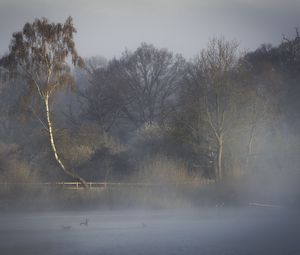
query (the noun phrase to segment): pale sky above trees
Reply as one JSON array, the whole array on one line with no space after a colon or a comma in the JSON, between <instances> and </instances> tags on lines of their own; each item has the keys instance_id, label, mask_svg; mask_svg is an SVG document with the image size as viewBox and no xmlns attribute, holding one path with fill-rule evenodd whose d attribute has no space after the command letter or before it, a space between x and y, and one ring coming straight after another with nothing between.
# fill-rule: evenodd
<instances>
[{"instance_id":1,"label":"pale sky above trees","mask_svg":"<svg viewBox=\"0 0 300 255\"><path fill-rule=\"evenodd\" d=\"M158 47L165 47L175 52L182 53L185 57L190 58L200 51L206 44L209 38L223 34L228 40L235 39L239 42L242 49L255 50L262 42L270 42L276 45L280 42L282 33L293 35L295 26L300 26L300 0L190 0L72 0L0 0L0 30L1 34L0 47L0 54L7 52L10 38L12 33L20 30L27 21L31 22L36 18L45 17L54 22L62 22L70 15L74 18L74 22L78 32L76 39L78 51L84 57L99 55L109 58L120 55L125 48L134 49L142 42L152 43Z\"/></svg>"}]
</instances>

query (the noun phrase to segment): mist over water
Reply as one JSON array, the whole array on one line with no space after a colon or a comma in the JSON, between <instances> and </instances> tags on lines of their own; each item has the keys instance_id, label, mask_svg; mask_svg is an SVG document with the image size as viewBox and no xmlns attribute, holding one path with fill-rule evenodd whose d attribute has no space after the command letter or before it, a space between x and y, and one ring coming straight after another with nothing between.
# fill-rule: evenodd
<instances>
[{"instance_id":1,"label":"mist over water","mask_svg":"<svg viewBox=\"0 0 300 255\"><path fill-rule=\"evenodd\" d=\"M149 210L101 211L63 212L54 212L15 214L1 214L0 223L1 223L0 238L1 253L6 254L133 254L240 254L298 254L300 249L299 238L299 221L296 212L283 209L248 207L240 208L202 208L191 210L165 210L157 211ZM87 216L89 220L88 226L80 226L80 224ZM70 226L70 229L63 229L62 226Z\"/></svg>"}]
</instances>

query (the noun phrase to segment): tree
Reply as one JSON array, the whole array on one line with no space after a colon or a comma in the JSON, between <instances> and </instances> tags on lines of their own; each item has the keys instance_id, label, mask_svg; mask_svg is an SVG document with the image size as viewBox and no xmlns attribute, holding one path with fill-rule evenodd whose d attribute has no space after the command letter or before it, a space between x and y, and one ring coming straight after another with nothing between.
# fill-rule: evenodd
<instances>
[{"instance_id":1,"label":"tree","mask_svg":"<svg viewBox=\"0 0 300 255\"><path fill-rule=\"evenodd\" d=\"M8 54L1 59L0 64L8 69L12 77L16 77L26 81L26 86L23 94L21 98L22 107L35 116L43 126L47 132L51 149L55 159L63 172L69 176L79 181L86 186L86 181L72 170L68 169L62 160L57 150L50 106L58 91L66 87L74 87L74 81L68 61L70 60L74 66L83 67L84 63L76 51L75 44L73 37L76 30L71 17L69 17L64 24L58 23L51 23L45 18L37 19L32 23L25 23L22 31L14 33L11 42Z\"/></svg>"},{"instance_id":2,"label":"tree","mask_svg":"<svg viewBox=\"0 0 300 255\"><path fill-rule=\"evenodd\" d=\"M273 47L269 45L264 45L254 52L247 53L240 61L243 67L245 77L244 78L244 83L241 89L241 95L239 99L240 124L239 128L243 130L243 126L246 127L245 134L249 134L246 140L246 148L244 169L248 172L250 166L250 162L255 162L258 155L257 150L257 143L261 144L264 139L262 134L258 139L259 134L267 126L271 126L275 116L275 107L274 106L278 104L278 95L279 85L282 81L282 75L276 67L276 60L278 56Z\"/></svg>"},{"instance_id":3,"label":"tree","mask_svg":"<svg viewBox=\"0 0 300 255\"><path fill-rule=\"evenodd\" d=\"M208 151L215 152L216 156L215 161L215 178L220 181L223 177L224 155L224 149L225 135L235 119L234 116L235 107L236 75L238 72L238 62L239 58L237 50L239 45L233 41L227 41L223 38L213 38L209 43L207 48L203 50L190 66L189 71L186 77L186 84L190 89L189 95L191 95L189 105L198 109L195 109L198 120L200 117L202 127L199 128L199 120L194 123L189 123L193 130L207 130L206 139L202 138L208 146Z\"/></svg>"},{"instance_id":4,"label":"tree","mask_svg":"<svg viewBox=\"0 0 300 255\"><path fill-rule=\"evenodd\" d=\"M240 110L246 109L244 116L245 123L248 127L249 131L249 136L245 160L245 168L263 168L261 161L268 157L274 159L267 163L271 164L277 161L277 166L287 161L279 151L283 146L282 144L274 146L276 139L280 138L287 141L297 133L299 129L299 99L299 82L300 46L299 33L296 28L296 35L292 38L283 37L283 42L278 46L273 46L269 44L264 44L254 51L246 54L242 60L245 68L248 73L246 91L247 97L245 101L244 107L240 107ZM285 154L293 155L292 150L286 150ZM265 150L262 149L263 145Z\"/></svg>"},{"instance_id":5,"label":"tree","mask_svg":"<svg viewBox=\"0 0 300 255\"><path fill-rule=\"evenodd\" d=\"M96 120L108 130L117 120L125 120L136 128L141 127L144 123L164 122L172 109L172 103L180 81L182 77L185 63L182 57L174 55L166 49L158 49L151 45L144 43L133 52L126 51L120 59L114 59L108 63L107 67L96 69L93 73L91 81L92 85L84 94L87 102L87 115Z\"/></svg>"}]
</instances>

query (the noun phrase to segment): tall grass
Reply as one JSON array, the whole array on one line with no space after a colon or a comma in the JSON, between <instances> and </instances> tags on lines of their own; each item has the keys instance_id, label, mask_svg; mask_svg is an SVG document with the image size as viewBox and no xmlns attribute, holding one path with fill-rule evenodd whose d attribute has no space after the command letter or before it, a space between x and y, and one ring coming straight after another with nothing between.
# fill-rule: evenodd
<instances>
[{"instance_id":1,"label":"tall grass","mask_svg":"<svg viewBox=\"0 0 300 255\"><path fill-rule=\"evenodd\" d=\"M187 165L184 161L171 158L167 157L163 155L157 155L149 158L140 163L139 167L138 178L139 181L144 182L156 184L176 184L194 182L199 181L203 178L199 175L189 173Z\"/></svg>"}]
</instances>

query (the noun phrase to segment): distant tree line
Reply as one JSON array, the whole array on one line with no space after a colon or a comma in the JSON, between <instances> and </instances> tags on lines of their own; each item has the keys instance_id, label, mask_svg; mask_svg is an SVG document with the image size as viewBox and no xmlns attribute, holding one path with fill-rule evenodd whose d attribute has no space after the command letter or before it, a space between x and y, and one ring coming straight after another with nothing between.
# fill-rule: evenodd
<instances>
[{"instance_id":1,"label":"distant tree line","mask_svg":"<svg viewBox=\"0 0 300 255\"><path fill-rule=\"evenodd\" d=\"M162 168L172 162L172 169L177 165L189 176L213 179L219 181L267 172L277 175L293 175L299 167L300 134L300 36L298 31L290 38L284 36L278 46L264 44L254 51L241 52L237 41L229 41L222 37L215 37L191 60L187 60L182 56L144 42L134 51L125 50L121 57L108 60L97 56L84 60L78 55L73 37L76 32L70 17L63 23L51 23L45 18L26 23L22 31L13 34L8 53L1 58L0 124L0 174L8 180L11 169L26 165L27 175L38 174L42 180L78 180L84 184L88 181L126 179L141 176L141 171L152 171L144 166L160 159L156 167ZM159 175L159 169L155 169L152 174Z\"/></svg>"}]
</instances>

